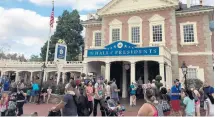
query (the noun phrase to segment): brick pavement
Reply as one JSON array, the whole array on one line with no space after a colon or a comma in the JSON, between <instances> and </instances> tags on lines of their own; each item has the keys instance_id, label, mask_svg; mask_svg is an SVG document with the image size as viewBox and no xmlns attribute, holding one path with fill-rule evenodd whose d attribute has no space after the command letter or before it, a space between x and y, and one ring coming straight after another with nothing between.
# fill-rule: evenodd
<instances>
[{"instance_id":1,"label":"brick pavement","mask_svg":"<svg viewBox=\"0 0 215 117\"><path fill-rule=\"evenodd\" d=\"M24 115L28 116L29 115L34 112L38 112L39 116L47 116L49 111L51 108L52 107L56 105L57 104L42 104L38 105L34 104L25 104L24 107ZM126 109L126 111L124 113L125 116L136 116L139 109L142 105L144 102L144 100L137 100L137 106L133 107L129 106L129 100L126 100L124 99L120 101L122 105L124 105ZM202 108L201 110L201 114L202 116L205 115L205 112ZM96 111L98 112L98 116L101 115L100 112L101 111ZM170 115L174 116L173 114ZM99 110L99 106L98 109Z\"/></svg>"}]
</instances>

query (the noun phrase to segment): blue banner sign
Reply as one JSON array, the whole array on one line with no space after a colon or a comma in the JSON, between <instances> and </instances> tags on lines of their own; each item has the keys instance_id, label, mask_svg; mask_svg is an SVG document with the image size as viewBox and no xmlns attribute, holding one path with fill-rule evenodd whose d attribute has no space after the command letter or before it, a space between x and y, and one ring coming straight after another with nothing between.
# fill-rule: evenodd
<instances>
[{"instance_id":1,"label":"blue banner sign","mask_svg":"<svg viewBox=\"0 0 215 117\"><path fill-rule=\"evenodd\" d=\"M64 46L58 45L57 48L57 59L65 59L66 55L66 47Z\"/></svg>"},{"instance_id":2,"label":"blue banner sign","mask_svg":"<svg viewBox=\"0 0 215 117\"><path fill-rule=\"evenodd\" d=\"M155 56L159 55L159 47L144 47L142 48L136 47L136 45L129 43L125 41L119 41L115 42L107 46L103 49L96 49L88 50L87 56L89 57L106 56Z\"/></svg>"}]
</instances>

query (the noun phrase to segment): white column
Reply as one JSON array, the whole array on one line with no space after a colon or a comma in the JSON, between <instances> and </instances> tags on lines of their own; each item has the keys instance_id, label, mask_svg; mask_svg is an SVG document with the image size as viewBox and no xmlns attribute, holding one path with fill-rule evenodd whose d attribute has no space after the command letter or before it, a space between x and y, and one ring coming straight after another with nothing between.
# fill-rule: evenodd
<instances>
[{"instance_id":1,"label":"white column","mask_svg":"<svg viewBox=\"0 0 215 117\"><path fill-rule=\"evenodd\" d=\"M84 72L87 76L88 74L88 63L84 63L83 66L83 74Z\"/></svg>"},{"instance_id":2,"label":"white column","mask_svg":"<svg viewBox=\"0 0 215 117\"><path fill-rule=\"evenodd\" d=\"M148 66L147 61L144 61L144 83L145 85L148 81Z\"/></svg>"},{"instance_id":3,"label":"white column","mask_svg":"<svg viewBox=\"0 0 215 117\"><path fill-rule=\"evenodd\" d=\"M167 66L168 70L168 75L167 73L168 77L167 76L168 80L168 84L169 88L171 88L173 83L172 80L172 70L171 66Z\"/></svg>"},{"instance_id":4,"label":"white column","mask_svg":"<svg viewBox=\"0 0 215 117\"><path fill-rule=\"evenodd\" d=\"M49 77L49 72L46 72L46 79L45 77L46 80L44 81L48 81Z\"/></svg>"},{"instance_id":5,"label":"white column","mask_svg":"<svg viewBox=\"0 0 215 117\"><path fill-rule=\"evenodd\" d=\"M1 79L3 77L4 73L5 72L1 71Z\"/></svg>"},{"instance_id":6,"label":"white column","mask_svg":"<svg viewBox=\"0 0 215 117\"><path fill-rule=\"evenodd\" d=\"M170 69L169 65L166 65L166 86L170 86Z\"/></svg>"},{"instance_id":7,"label":"white column","mask_svg":"<svg viewBox=\"0 0 215 117\"><path fill-rule=\"evenodd\" d=\"M30 72L30 81L33 81L33 72Z\"/></svg>"},{"instance_id":8,"label":"white column","mask_svg":"<svg viewBox=\"0 0 215 117\"><path fill-rule=\"evenodd\" d=\"M65 75L66 76L65 74L67 73L63 72L62 73L62 77L63 85L65 82L65 77L66 79Z\"/></svg>"},{"instance_id":9,"label":"white column","mask_svg":"<svg viewBox=\"0 0 215 117\"><path fill-rule=\"evenodd\" d=\"M110 63L106 63L105 70L105 79L108 81L110 81Z\"/></svg>"},{"instance_id":10,"label":"white column","mask_svg":"<svg viewBox=\"0 0 215 117\"><path fill-rule=\"evenodd\" d=\"M57 79L57 86L60 80L60 73L62 72L58 72Z\"/></svg>"},{"instance_id":11,"label":"white column","mask_svg":"<svg viewBox=\"0 0 215 117\"><path fill-rule=\"evenodd\" d=\"M123 83L122 87L121 91L122 89L122 98L127 98L127 86L128 88L127 84L126 71L126 70L123 66L123 76L122 83Z\"/></svg>"},{"instance_id":12,"label":"white column","mask_svg":"<svg viewBox=\"0 0 215 117\"><path fill-rule=\"evenodd\" d=\"M161 82L163 83L163 86L165 86L164 77L164 63L159 63L159 69L160 75L162 78Z\"/></svg>"},{"instance_id":13,"label":"white column","mask_svg":"<svg viewBox=\"0 0 215 117\"><path fill-rule=\"evenodd\" d=\"M15 81L17 82L19 79L19 73L20 72L16 71Z\"/></svg>"},{"instance_id":14,"label":"white column","mask_svg":"<svg viewBox=\"0 0 215 117\"><path fill-rule=\"evenodd\" d=\"M131 77L131 78L130 82L131 80L130 85L133 81L133 83L137 82L135 80L135 75L136 77L135 73L136 69L135 71L135 63L131 63L131 75L130 73Z\"/></svg>"}]
</instances>

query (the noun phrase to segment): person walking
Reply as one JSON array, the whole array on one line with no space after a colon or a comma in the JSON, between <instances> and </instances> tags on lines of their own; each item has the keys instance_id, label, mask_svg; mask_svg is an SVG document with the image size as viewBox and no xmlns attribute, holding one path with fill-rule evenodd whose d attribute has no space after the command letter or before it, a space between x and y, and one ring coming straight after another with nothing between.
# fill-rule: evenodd
<instances>
[{"instance_id":1,"label":"person walking","mask_svg":"<svg viewBox=\"0 0 215 117\"><path fill-rule=\"evenodd\" d=\"M162 87L160 91L160 98L161 102L164 115L166 116L170 115L170 109L171 111L170 106L170 97L167 93L167 89L164 87Z\"/></svg>"},{"instance_id":2,"label":"person walking","mask_svg":"<svg viewBox=\"0 0 215 117\"><path fill-rule=\"evenodd\" d=\"M56 112L62 109L62 116L78 116L77 107L77 96L74 89L75 89L76 85L74 80L72 80L66 90L67 91L63 98L63 99L57 106L53 107L52 107L51 111L54 112Z\"/></svg>"},{"instance_id":3,"label":"person walking","mask_svg":"<svg viewBox=\"0 0 215 117\"><path fill-rule=\"evenodd\" d=\"M25 100L27 95L23 92L23 89L22 91L19 87L16 95L17 99L17 108L18 112L17 116L19 116L23 115L23 107L25 103Z\"/></svg>"},{"instance_id":4,"label":"person walking","mask_svg":"<svg viewBox=\"0 0 215 117\"><path fill-rule=\"evenodd\" d=\"M97 116L97 108L98 104L100 104L100 108L102 116L105 116L104 108L102 106L102 101L104 100L105 94L105 89L104 85L101 80L102 79L98 78L96 83L95 84L94 88L95 88L94 103L93 116Z\"/></svg>"},{"instance_id":5,"label":"person walking","mask_svg":"<svg viewBox=\"0 0 215 117\"><path fill-rule=\"evenodd\" d=\"M181 96L183 100L183 104L187 105L186 106L185 111L186 116L195 116L195 99L194 99L192 91L187 89L188 90L182 91Z\"/></svg>"},{"instance_id":6,"label":"person walking","mask_svg":"<svg viewBox=\"0 0 215 117\"><path fill-rule=\"evenodd\" d=\"M214 116L214 97L212 95L208 94L207 95L205 103L206 101L206 116Z\"/></svg>"},{"instance_id":7,"label":"person walking","mask_svg":"<svg viewBox=\"0 0 215 117\"><path fill-rule=\"evenodd\" d=\"M111 86L110 90L111 88L111 99L112 99L116 102L120 101L119 100L118 92L120 92L120 88L119 90L116 84L116 80L117 79L113 78Z\"/></svg>"},{"instance_id":8,"label":"person walking","mask_svg":"<svg viewBox=\"0 0 215 117\"><path fill-rule=\"evenodd\" d=\"M139 110L137 116L163 116L162 108L159 108L158 103L154 103L157 102L157 98L156 100L154 89L150 88L147 88L146 91L145 97L146 101Z\"/></svg>"},{"instance_id":9,"label":"person walking","mask_svg":"<svg viewBox=\"0 0 215 117\"><path fill-rule=\"evenodd\" d=\"M132 83L130 86L130 106L136 106L136 88L133 82Z\"/></svg>"},{"instance_id":10,"label":"person walking","mask_svg":"<svg viewBox=\"0 0 215 117\"><path fill-rule=\"evenodd\" d=\"M4 93L3 92L0 102L0 108L1 116L5 116L8 106L9 99L8 98L8 94Z\"/></svg>"},{"instance_id":11,"label":"person walking","mask_svg":"<svg viewBox=\"0 0 215 117\"><path fill-rule=\"evenodd\" d=\"M92 81L88 81L86 89L86 96L87 94L88 101L87 105L88 105L89 114L90 116L93 110L93 97L94 93L93 92Z\"/></svg>"},{"instance_id":12,"label":"person walking","mask_svg":"<svg viewBox=\"0 0 215 117\"><path fill-rule=\"evenodd\" d=\"M111 86L111 81L109 81L106 86L106 98L107 100L110 99L111 95L111 91L110 84Z\"/></svg>"},{"instance_id":13,"label":"person walking","mask_svg":"<svg viewBox=\"0 0 215 117\"><path fill-rule=\"evenodd\" d=\"M52 93L52 90L50 86L49 86L47 90L47 105L48 103Z\"/></svg>"},{"instance_id":14,"label":"person walking","mask_svg":"<svg viewBox=\"0 0 215 117\"><path fill-rule=\"evenodd\" d=\"M171 101L170 102L173 110L175 114L178 113L180 117L181 116L182 116L180 105L180 98L181 92L180 94L181 91L179 89L179 83L176 79L174 82L174 84L171 89Z\"/></svg>"},{"instance_id":15,"label":"person walking","mask_svg":"<svg viewBox=\"0 0 215 117\"><path fill-rule=\"evenodd\" d=\"M193 85L193 89L192 87L191 90L193 93L195 100L195 111L197 116L201 116L200 113L200 98L201 96L198 90L195 89Z\"/></svg>"}]
</instances>

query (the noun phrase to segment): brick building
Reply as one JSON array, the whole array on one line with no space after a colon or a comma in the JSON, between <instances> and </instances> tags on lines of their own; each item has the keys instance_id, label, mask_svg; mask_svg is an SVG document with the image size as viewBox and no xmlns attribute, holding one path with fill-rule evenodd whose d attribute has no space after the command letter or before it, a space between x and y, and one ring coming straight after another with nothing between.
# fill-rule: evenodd
<instances>
[{"instance_id":1,"label":"brick building","mask_svg":"<svg viewBox=\"0 0 215 117\"><path fill-rule=\"evenodd\" d=\"M134 82L141 78L145 84L156 77L158 74L162 76L162 82L167 86L171 86L174 79L181 79L183 76L181 69L182 62L185 61L188 68L187 78L196 78L213 84L214 73L213 68L213 61L214 45L213 41L214 32L209 27L210 22L213 21L214 7L210 6L198 5L190 5L190 0L188 0L187 4L182 4L177 0L113 0L97 11L96 15L89 15L88 20L81 23L86 29L85 41L84 66L84 72L87 73L93 72L98 76L104 76L106 80L111 80L113 78L117 79L117 83L122 91L122 97L127 97L127 88L131 82Z\"/></svg>"}]
</instances>

